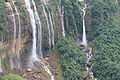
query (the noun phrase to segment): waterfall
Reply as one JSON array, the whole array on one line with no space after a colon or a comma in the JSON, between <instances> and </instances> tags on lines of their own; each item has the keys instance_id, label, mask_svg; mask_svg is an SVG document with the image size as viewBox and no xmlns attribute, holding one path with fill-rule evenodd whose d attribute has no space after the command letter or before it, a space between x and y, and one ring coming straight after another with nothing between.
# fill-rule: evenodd
<instances>
[{"instance_id":1,"label":"waterfall","mask_svg":"<svg viewBox=\"0 0 120 80\"><path fill-rule=\"evenodd\" d=\"M85 18L87 5L86 3L83 9L82 8L83 14L83 32L82 43L83 45L87 45L86 35L85 22Z\"/></svg>"},{"instance_id":2,"label":"waterfall","mask_svg":"<svg viewBox=\"0 0 120 80\"><path fill-rule=\"evenodd\" d=\"M13 59L13 54L15 51L14 49L12 53L12 51L9 51L12 50L13 47L15 50L15 46L16 34L16 25L15 16L13 12L13 8L12 8L10 3L6 3L10 9L12 11L10 16L12 19L14 30L14 35L13 33L14 38L13 36L14 41L12 47L10 45L10 50L9 50L8 54L9 52L9 57L10 59L9 60L11 69L13 70L14 66Z\"/></svg>"},{"instance_id":3,"label":"waterfall","mask_svg":"<svg viewBox=\"0 0 120 80\"><path fill-rule=\"evenodd\" d=\"M42 50L42 32L41 21L38 14L35 2L33 1L35 0L32 0L33 5L34 7L34 11L35 21L38 27L38 31L39 29L38 34L39 47L39 54L41 58L43 57Z\"/></svg>"},{"instance_id":4,"label":"waterfall","mask_svg":"<svg viewBox=\"0 0 120 80\"><path fill-rule=\"evenodd\" d=\"M18 25L19 29L18 34L18 46L17 44L18 48L17 52L16 56L17 54L17 59L16 64L17 62L17 68L20 69L21 62L20 55L19 50L20 52L20 44L21 32L21 25L20 16L16 7L14 3L14 2L13 0L13 5L15 9L16 14L18 18ZM16 31L15 30L15 32L16 32Z\"/></svg>"},{"instance_id":5,"label":"waterfall","mask_svg":"<svg viewBox=\"0 0 120 80\"><path fill-rule=\"evenodd\" d=\"M49 49L51 49L51 41L53 46L54 46L54 31L52 19L50 13L50 11L48 11L50 20L50 24L49 25L49 21L47 13L45 10L45 6L43 4L43 10L46 20L48 29L49 39ZM49 69L45 64L41 62L44 69L50 76L51 78L51 80L55 80L54 78L54 74L53 76L51 72ZM52 36L52 42L51 40L51 36L50 25L51 23ZM46 2L43 0L43 2L46 6ZM47 9L48 9L48 8L47 7Z\"/></svg>"},{"instance_id":6,"label":"waterfall","mask_svg":"<svg viewBox=\"0 0 120 80\"><path fill-rule=\"evenodd\" d=\"M26 7L29 13L31 25L32 25L33 35L32 43L33 41L32 45L31 58L32 61L37 60L38 62L38 57L36 51L36 27L34 15L33 10L31 8L30 1L29 0L25 0Z\"/></svg>"},{"instance_id":7,"label":"waterfall","mask_svg":"<svg viewBox=\"0 0 120 80\"><path fill-rule=\"evenodd\" d=\"M85 51L87 58L86 65L86 69L88 73L88 76L89 80L97 80L96 77L95 79L93 73L91 69L92 67L92 63L91 62L93 55L92 51L92 47L90 47L87 45L86 34L85 24L85 20L86 12L87 5L86 3L83 9L82 8L83 14L83 31L82 44L86 47L84 48L86 52ZM83 0L78 0L81 1L85 1Z\"/></svg>"},{"instance_id":8,"label":"waterfall","mask_svg":"<svg viewBox=\"0 0 120 80\"><path fill-rule=\"evenodd\" d=\"M77 39L79 34L78 33L77 23L76 25L75 17L76 16L72 15L73 21L74 26L75 26L76 35Z\"/></svg>"},{"instance_id":9,"label":"waterfall","mask_svg":"<svg viewBox=\"0 0 120 80\"><path fill-rule=\"evenodd\" d=\"M55 43L54 42L54 28L52 18L52 16L47 6L46 6L47 8L48 12L48 16L45 10L45 7L43 5L43 11L45 15L47 23L48 29L49 33L48 31L49 35L49 46L51 50L51 43L53 47ZM43 0L43 3L46 5L46 4L45 0ZM50 20L50 25L49 23ZM52 36L51 34L52 32ZM50 27L51 27L51 28L50 29Z\"/></svg>"},{"instance_id":10,"label":"waterfall","mask_svg":"<svg viewBox=\"0 0 120 80\"><path fill-rule=\"evenodd\" d=\"M52 36L52 44L54 47L54 28L51 15L50 12L51 11L48 11L50 20L51 28L52 34L51 38Z\"/></svg>"},{"instance_id":11,"label":"waterfall","mask_svg":"<svg viewBox=\"0 0 120 80\"><path fill-rule=\"evenodd\" d=\"M51 79L51 80L55 80L54 77L54 76L49 69L44 63L43 64L41 60L41 62L42 66L46 72L50 75Z\"/></svg>"},{"instance_id":12,"label":"waterfall","mask_svg":"<svg viewBox=\"0 0 120 80\"><path fill-rule=\"evenodd\" d=\"M81 1L85 1L83 0L78 0Z\"/></svg>"},{"instance_id":13,"label":"waterfall","mask_svg":"<svg viewBox=\"0 0 120 80\"><path fill-rule=\"evenodd\" d=\"M65 32L64 23L64 8L61 4L61 7L59 9L61 21L62 28L62 32L63 36L65 36ZM60 5L61 3L63 1L60 1Z\"/></svg>"},{"instance_id":14,"label":"waterfall","mask_svg":"<svg viewBox=\"0 0 120 80\"><path fill-rule=\"evenodd\" d=\"M0 58L0 72L4 72L2 71L2 67L1 56Z\"/></svg>"},{"instance_id":15,"label":"waterfall","mask_svg":"<svg viewBox=\"0 0 120 80\"><path fill-rule=\"evenodd\" d=\"M29 0L25 0L26 6L30 16L31 24L33 29L33 45L32 45L32 55L31 55L32 59L36 60L36 61L40 62L42 64L42 66L44 69L50 76L51 77L51 80L54 80L54 77L47 66L42 61L40 61L41 59L38 59L38 57L36 53L36 42L37 40L36 40L36 25L38 25L39 28L40 28L40 33L39 34L40 36L39 36L40 38L37 39L41 39L39 40L40 41L40 45L41 45L40 49L42 47L42 44L41 44L42 43L42 27L41 27L41 23L40 20L34 0L32 0L33 6L34 6L34 13L31 8L30 1ZM42 48L40 54L42 58ZM46 12L44 11L45 15L47 15ZM48 19L48 17L46 16L47 18L46 19ZM49 28L50 28L50 25ZM37 23L35 24L35 23ZM44 7L43 7L44 8ZM45 10L45 9L44 9ZM47 20L48 21L48 20ZM49 23L49 22L48 22Z\"/></svg>"},{"instance_id":16,"label":"waterfall","mask_svg":"<svg viewBox=\"0 0 120 80\"><path fill-rule=\"evenodd\" d=\"M87 58L86 64L87 62L86 67L87 72L89 72L89 76L90 80L97 80L96 77L95 79L93 73L91 69L92 67L92 63L90 66L89 62L90 64L93 56L92 49L92 47L88 47L88 52L86 52Z\"/></svg>"},{"instance_id":17,"label":"waterfall","mask_svg":"<svg viewBox=\"0 0 120 80\"><path fill-rule=\"evenodd\" d=\"M45 6L43 4L43 11L46 19L48 30L48 34L49 44L49 48L51 51L51 39L50 26L48 16L45 10ZM46 2L43 0L43 2L46 6Z\"/></svg>"}]
</instances>

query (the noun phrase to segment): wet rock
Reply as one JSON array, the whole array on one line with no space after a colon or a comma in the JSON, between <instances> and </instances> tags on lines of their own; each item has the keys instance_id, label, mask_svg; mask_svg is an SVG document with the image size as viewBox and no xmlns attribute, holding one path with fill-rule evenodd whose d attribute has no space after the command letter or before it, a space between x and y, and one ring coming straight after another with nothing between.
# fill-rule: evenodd
<instances>
[{"instance_id":1,"label":"wet rock","mask_svg":"<svg viewBox=\"0 0 120 80\"><path fill-rule=\"evenodd\" d=\"M89 76L89 71L84 71L83 74L83 78L85 78Z\"/></svg>"},{"instance_id":2,"label":"wet rock","mask_svg":"<svg viewBox=\"0 0 120 80\"><path fill-rule=\"evenodd\" d=\"M32 76L36 79L37 79L37 76L35 75Z\"/></svg>"},{"instance_id":3,"label":"wet rock","mask_svg":"<svg viewBox=\"0 0 120 80\"><path fill-rule=\"evenodd\" d=\"M27 71L30 72L33 70L31 68L27 68Z\"/></svg>"},{"instance_id":4,"label":"wet rock","mask_svg":"<svg viewBox=\"0 0 120 80\"><path fill-rule=\"evenodd\" d=\"M49 61L49 58L47 57L43 59L47 60L45 61Z\"/></svg>"},{"instance_id":5,"label":"wet rock","mask_svg":"<svg viewBox=\"0 0 120 80\"><path fill-rule=\"evenodd\" d=\"M21 76L25 78L27 75L26 73L25 73Z\"/></svg>"}]
</instances>

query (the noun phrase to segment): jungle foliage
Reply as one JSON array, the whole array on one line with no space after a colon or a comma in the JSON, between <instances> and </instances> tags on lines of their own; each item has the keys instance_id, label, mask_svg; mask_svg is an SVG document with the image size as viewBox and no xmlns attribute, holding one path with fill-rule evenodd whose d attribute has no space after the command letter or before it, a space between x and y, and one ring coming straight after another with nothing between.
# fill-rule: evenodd
<instances>
[{"instance_id":1,"label":"jungle foliage","mask_svg":"<svg viewBox=\"0 0 120 80\"><path fill-rule=\"evenodd\" d=\"M5 20L5 15L6 17L5 12L5 7L4 3L5 1L4 0L0 0L0 31L2 32L6 32L6 29L4 28L4 24L3 24Z\"/></svg>"},{"instance_id":2,"label":"jungle foliage","mask_svg":"<svg viewBox=\"0 0 120 80\"><path fill-rule=\"evenodd\" d=\"M82 15L81 17L82 13L81 9L82 7L82 3L77 0L61 0L61 4L63 4L60 6L63 6L64 14L65 27L67 35L70 36L75 36L79 33L80 35L82 32ZM77 38L79 36L78 34Z\"/></svg>"},{"instance_id":3,"label":"jungle foliage","mask_svg":"<svg viewBox=\"0 0 120 80\"><path fill-rule=\"evenodd\" d=\"M90 1L90 5L91 9L90 10L92 22L91 26L93 26L91 30L94 37L94 40L92 41L94 49L94 63L93 68L94 76L99 80L120 80L120 50L120 20L118 18L117 14L119 10L119 6L115 1L111 0L92 0Z\"/></svg>"},{"instance_id":4,"label":"jungle foliage","mask_svg":"<svg viewBox=\"0 0 120 80\"><path fill-rule=\"evenodd\" d=\"M82 75L83 75L83 71L85 71L86 57L85 53L81 51L80 47L78 47L74 41L69 38L63 37L57 42L56 49L58 52L60 56L60 60L62 72L63 72L64 80L83 80Z\"/></svg>"}]
</instances>

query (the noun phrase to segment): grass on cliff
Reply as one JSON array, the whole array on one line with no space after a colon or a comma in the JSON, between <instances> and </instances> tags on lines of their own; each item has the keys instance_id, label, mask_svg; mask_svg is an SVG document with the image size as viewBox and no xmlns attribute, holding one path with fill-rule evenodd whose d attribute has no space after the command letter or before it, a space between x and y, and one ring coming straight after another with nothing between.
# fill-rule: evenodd
<instances>
[{"instance_id":1,"label":"grass on cliff","mask_svg":"<svg viewBox=\"0 0 120 80\"><path fill-rule=\"evenodd\" d=\"M23 78L18 75L10 73L9 74L2 76L0 76L0 80L26 80L28 79Z\"/></svg>"}]
</instances>

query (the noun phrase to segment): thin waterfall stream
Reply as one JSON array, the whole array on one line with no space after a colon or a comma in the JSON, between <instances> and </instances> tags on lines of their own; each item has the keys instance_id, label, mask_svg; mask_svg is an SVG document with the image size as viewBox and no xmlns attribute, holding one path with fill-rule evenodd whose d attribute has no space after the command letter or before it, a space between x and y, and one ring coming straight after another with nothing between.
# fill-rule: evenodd
<instances>
[{"instance_id":1,"label":"thin waterfall stream","mask_svg":"<svg viewBox=\"0 0 120 80\"><path fill-rule=\"evenodd\" d=\"M2 58L0 56L0 72L3 72L2 67Z\"/></svg>"},{"instance_id":2,"label":"thin waterfall stream","mask_svg":"<svg viewBox=\"0 0 120 80\"><path fill-rule=\"evenodd\" d=\"M0 55L0 72L2 73L3 72L2 65L2 57L1 56L3 55ZM3 44L3 33L1 31L0 34L2 37L1 42L0 40L0 44Z\"/></svg>"},{"instance_id":3,"label":"thin waterfall stream","mask_svg":"<svg viewBox=\"0 0 120 80\"><path fill-rule=\"evenodd\" d=\"M86 51L87 58L86 65L86 69L88 73L88 79L93 80L97 80L96 77L95 79L92 71L92 64L93 66L92 61L93 54L92 51L92 47L87 46L86 50L87 52Z\"/></svg>"},{"instance_id":4,"label":"thin waterfall stream","mask_svg":"<svg viewBox=\"0 0 120 80\"><path fill-rule=\"evenodd\" d=\"M87 5L86 3L83 9L82 8L83 14L83 32L82 43L83 45L87 45L86 35L85 22L85 18Z\"/></svg>"},{"instance_id":5,"label":"thin waterfall stream","mask_svg":"<svg viewBox=\"0 0 120 80\"><path fill-rule=\"evenodd\" d=\"M16 7L14 3L14 1L12 1L13 3L13 5L15 9L16 14L18 18L18 27L19 27L18 31L19 29L18 34L18 43L17 48L18 48L16 52L17 59L16 64L17 62L17 68L20 69L21 67L21 63L20 54L19 50L20 52L20 45L21 33L21 25L20 16Z\"/></svg>"},{"instance_id":6,"label":"thin waterfall stream","mask_svg":"<svg viewBox=\"0 0 120 80\"><path fill-rule=\"evenodd\" d=\"M13 71L13 68L14 68L14 62L13 62L13 54L15 52L15 43L16 41L15 41L16 40L16 21L15 21L15 16L13 12L13 9L10 3L6 3L6 4L9 8L11 12L11 14L9 16L12 19L12 22L13 22L13 26L14 27L13 30L14 30L14 33L13 33L13 39L14 41L12 45L12 47L10 46L10 50L9 50L9 58L10 58L9 61L10 62L10 66ZM14 48L12 49L12 48ZM14 50L13 49L14 49Z\"/></svg>"},{"instance_id":7,"label":"thin waterfall stream","mask_svg":"<svg viewBox=\"0 0 120 80\"><path fill-rule=\"evenodd\" d=\"M47 65L42 62L44 61L40 61L42 66L46 72L50 75L51 80L55 80L54 76L51 72Z\"/></svg>"},{"instance_id":8,"label":"thin waterfall stream","mask_svg":"<svg viewBox=\"0 0 120 80\"><path fill-rule=\"evenodd\" d=\"M51 50L51 39L50 26L49 21L46 10L45 11L45 6L43 4L43 11L46 19L48 30L48 37L49 43L48 41L49 45L49 50ZM46 2L43 0L43 2L46 6Z\"/></svg>"},{"instance_id":9,"label":"thin waterfall stream","mask_svg":"<svg viewBox=\"0 0 120 80\"><path fill-rule=\"evenodd\" d=\"M59 8L60 19L61 19L62 31L63 36L65 36L65 32L64 23L64 8L61 4L62 2L61 0L60 3L61 6Z\"/></svg>"},{"instance_id":10,"label":"thin waterfall stream","mask_svg":"<svg viewBox=\"0 0 120 80\"><path fill-rule=\"evenodd\" d=\"M54 28L52 19L49 9L48 11L49 16L50 20L51 28L52 37L51 35L52 39L52 45L53 47L55 43L54 42Z\"/></svg>"},{"instance_id":11,"label":"thin waterfall stream","mask_svg":"<svg viewBox=\"0 0 120 80\"><path fill-rule=\"evenodd\" d=\"M54 38L55 40L54 35L54 28L53 21L51 13L46 4L46 2L47 1L43 0L43 5L44 3L43 7L43 11L47 22L49 37L49 46L50 52L53 45L54 46L55 45L55 41ZM48 15L45 9L45 6L44 5L46 5L46 8L48 12Z\"/></svg>"}]
</instances>

